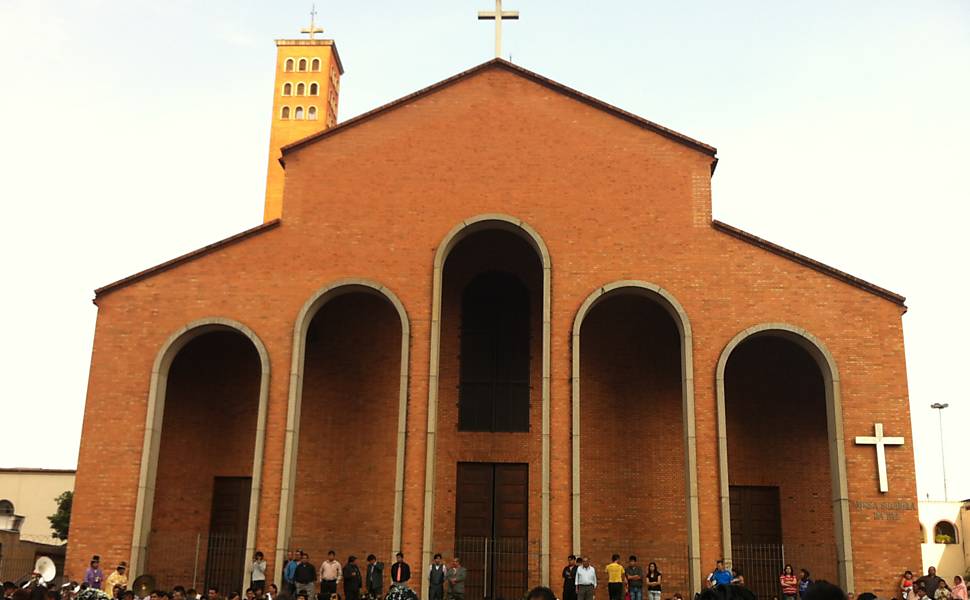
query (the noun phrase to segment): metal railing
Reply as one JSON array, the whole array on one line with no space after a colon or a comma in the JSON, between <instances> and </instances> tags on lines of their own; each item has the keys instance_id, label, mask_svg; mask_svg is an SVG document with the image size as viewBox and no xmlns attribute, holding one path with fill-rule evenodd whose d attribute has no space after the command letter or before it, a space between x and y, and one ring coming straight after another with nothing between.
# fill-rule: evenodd
<instances>
[{"instance_id":1,"label":"metal railing","mask_svg":"<svg viewBox=\"0 0 970 600\"><path fill-rule=\"evenodd\" d=\"M246 535L197 532L153 532L147 549L145 561L145 573L152 574L159 589L171 589L177 585L199 589L215 586L222 592L245 590L244 583L246 560Z\"/></svg>"},{"instance_id":2,"label":"metal railing","mask_svg":"<svg viewBox=\"0 0 970 600\"><path fill-rule=\"evenodd\" d=\"M744 576L745 586L749 588L759 597L764 598L781 597L780 576L785 564L792 564L796 577L800 568L807 568L814 579L824 579L835 582L839 581L838 576L835 544L740 544L732 547L732 569Z\"/></svg>"}]
</instances>

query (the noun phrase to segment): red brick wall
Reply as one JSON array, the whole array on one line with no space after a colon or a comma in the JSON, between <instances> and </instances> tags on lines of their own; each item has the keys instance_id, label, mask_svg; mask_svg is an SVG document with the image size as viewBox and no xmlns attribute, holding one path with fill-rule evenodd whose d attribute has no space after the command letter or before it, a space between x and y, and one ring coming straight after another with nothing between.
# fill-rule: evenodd
<instances>
[{"instance_id":1,"label":"red brick wall","mask_svg":"<svg viewBox=\"0 0 970 600\"><path fill-rule=\"evenodd\" d=\"M241 334L220 331L205 334L193 340L180 351L171 365L165 402L150 540L145 571L154 574L160 585L191 585L197 539L201 539L199 573L205 572L206 543L210 521L214 477L251 477L260 381L259 357L251 342Z\"/></svg>"},{"instance_id":2,"label":"red brick wall","mask_svg":"<svg viewBox=\"0 0 970 600\"><path fill-rule=\"evenodd\" d=\"M725 370L725 389L730 485L778 486L781 505L781 525L786 561L792 563L795 569L807 568L815 578L838 582L838 576L832 506L832 489L829 456L824 382L818 366L810 355L792 341L774 337L758 337L743 342L732 353Z\"/></svg>"},{"instance_id":3,"label":"red brick wall","mask_svg":"<svg viewBox=\"0 0 970 600\"><path fill-rule=\"evenodd\" d=\"M438 410L438 428L434 538L435 546L432 552L453 553L455 534L455 493L458 462L490 462L529 463L529 488L530 492L528 525L530 540L538 540L541 523L541 400L542 274L541 262L535 251L520 237L500 230L473 234L461 241L451 252L445 264L442 287L442 312ZM531 375L530 432L506 433L471 432L458 430L458 399L461 310L462 294L468 284L476 275L491 269L515 275L528 288L530 305L531 355L530 365ZM530 571L533 580L537 580L538 543L531 544Z\"/></svg>"},{"instance_id":4,"label":"red brick wall","mask_svg":"<svg viewBox=\"0 0 970 600\"><path fill-rule=\"evenodd\" d=\"M321 308L310 324L306 354L291 547L299 547L310 553L312 562L318 565L333 548L342 564L352 552L362 560L371 552L389 561L392 535L400 373L401 322L395 309L388 301L366 293L353 293L336 297Z\"/></svg>"},{"instance_id":5,"label":"red brick wall","mask_svg":"<svg viewBox=\"0 0 970 600\"><path fill-rule=\"evenodd\" d=\"M108 561L128 556L151 366L167 336L194 319L216 315L237 319L253 329L267 346L272 370L257 545L265 549L275 547L294 320L303 304L318 289L342 277L364 277L379 281L398 294L412 320L411 363L404 504L404 551L413 557L421 551L433 262L436 247L453 227L472 216L498 211L524 220L545 239L551 258L551 551L554 561L572 551L570 523L570 338L573 319L582 301L599 286L620 279L643 279L663 286L685 307L693 332L701 554L705 567L721 554L714 368L724 347L740 331L758 323L783 321L805 328L827 345L840 369L857 588L891 594L897 573L920 565L916 511L901 511L895 521L878 520L855 501L916 500L912 445L888 450L891 493L878 493L874 450L852 445L853 436L871 434L874 420L885 424L887 435L911 436L899 305L710 228L710 157L496 66L369 121L365 120L288 155L283 223L274 229L101 296L79 461L68 571L77 576L90 554L99 553ZM345 510L358 498L342 494L331 499L334 509ZM451 508L441 483L437 507ZM445 531L435 533L435 546L450 543ZM505 442L491 455L503 460ZM527 442L530 457L538 432ZM111 433L131 432L122 440Z\"/></svg>"},{"instance_id":6,"label":"red brick wall","mask_svg":"<svg viewBox=\"0 0 970 600\"><path fill-rule=\"evenodd\" d=\"M582 551L598 567L609 563L612 554L635 555L645 564L655 560L671 589L687 589L687 526L685 497L680 335L670 315L655 302L641 296L619 294L603 298L586 316L581 330L581 480L584 497L581 506Z\"/></svg>"}]
</instances>

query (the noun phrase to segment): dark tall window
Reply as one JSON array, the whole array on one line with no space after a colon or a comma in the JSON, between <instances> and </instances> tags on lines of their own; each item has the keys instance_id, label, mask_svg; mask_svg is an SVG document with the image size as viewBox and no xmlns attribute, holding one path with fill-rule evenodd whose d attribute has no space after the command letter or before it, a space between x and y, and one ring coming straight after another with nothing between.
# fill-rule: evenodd
<instances>
[{"instance_id":1,"label":"dark tall window","mask_svg":"<svg viewBox=\"0 0 970 600\"><path fill-rule=\"evenodd\" d=\"M530 312L529 291L515 275L499 272L486 272L475 277L464 290L462 299L459 400L459 430L471 431L525 432L529 430L530 365Z\"/></svg>"}]
</instances>

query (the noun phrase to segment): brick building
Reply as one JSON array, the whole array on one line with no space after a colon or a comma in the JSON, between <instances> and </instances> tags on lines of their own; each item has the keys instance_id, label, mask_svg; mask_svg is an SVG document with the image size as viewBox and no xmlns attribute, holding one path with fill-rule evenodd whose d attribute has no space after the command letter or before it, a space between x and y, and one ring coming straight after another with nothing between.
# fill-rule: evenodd
<instances>
[{"instance_id":1,"label":"brick building","mask_svg":"<svg viewBox=\"0 0 970 600\"><path fill-rule=\"evenodd\" d=\"M508 598L539 582L560 586L559 570L569 552L581 552L602 566L614 551L658 562L669 592L697 590L716 559L725 556L763 593L770 593L783 559L852 590L891 595L899 572L921 567L901 318L906 309L901 296L712 219L710 183L717 160L716 149L497 58L344 123L335 124L341 65L332 40L280 40L265 224L97 290L98 317L77 478L68 567L76 576L92 554L131 561L134 573L151 572L163 585L242 580L248 555L263 549L275 581L287 548L301 547L318 563L326 551L389 559L400 548L420 577L433 552L462 556L471 573L469 597ZM878 451L853 439L872 435L876 422L907 443ZM877 457L885 455L888 491L881 491ZM115 430L139 432L119 440Z\"/></svg>"}]
</instances>

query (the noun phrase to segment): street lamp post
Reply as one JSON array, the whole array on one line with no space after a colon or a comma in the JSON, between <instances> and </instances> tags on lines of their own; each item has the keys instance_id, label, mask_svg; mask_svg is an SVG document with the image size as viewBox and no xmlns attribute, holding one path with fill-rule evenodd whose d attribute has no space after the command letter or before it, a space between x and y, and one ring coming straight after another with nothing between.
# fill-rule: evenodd
<instances>
[{"instance_id":1,"label":"street lamp post","mask_svg":"<svg viewBox=\"0 0 970 600\"><path fill-rule=\"evenodd\" d=\"M944 501L948 500L947 483L945 463L945 457L943 433L942 420L942 411L950 405L947 403L933 403L930 408L938 410L939 422L939 438L941 449L941 462L943 477Z\"/></svg>"}]
</instances>

